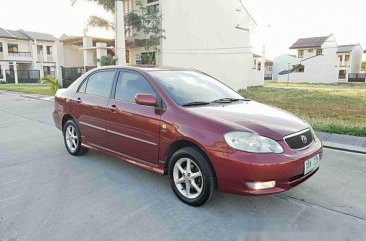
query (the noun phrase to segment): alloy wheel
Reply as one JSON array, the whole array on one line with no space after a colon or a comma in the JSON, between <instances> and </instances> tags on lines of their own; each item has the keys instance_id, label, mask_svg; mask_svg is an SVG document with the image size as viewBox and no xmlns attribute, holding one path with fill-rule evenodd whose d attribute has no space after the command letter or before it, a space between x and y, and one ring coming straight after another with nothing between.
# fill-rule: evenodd
<instances>
[{"instance_id":1,"label":"alloy wheel","mask_svg":"<svg viewBox=\"0 0 366 241\"><path fill-rule=\"evenodd\" d=\"M194 199L198 197L202 193L203 187L203 176L200 169L196 163L196 162L189 158L181 158L175 163L173 171L173 179L176 187L181 194L185 197L189 199Z\"/></svg>"}]
</instances>

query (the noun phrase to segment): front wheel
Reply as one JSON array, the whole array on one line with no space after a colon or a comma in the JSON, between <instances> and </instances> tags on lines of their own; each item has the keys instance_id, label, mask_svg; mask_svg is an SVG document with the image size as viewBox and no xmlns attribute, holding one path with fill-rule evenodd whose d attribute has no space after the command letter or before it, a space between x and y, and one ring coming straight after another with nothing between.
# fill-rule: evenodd
<instances>
[{"instance_id":1,"label":"front wheel","mask_svg":"<svg viewBox=\"0 0 366 241\"><path fill-rule=\"evenodd\" d=\"M211 197L214 191L215 182L214 181L214 175L207 159L197 148L191 147L185 147L174 153L169 163L170 184L175 194L180 200L189 205L197 207L205 204Z\"/></svg>"},{"instance_id":2,"label":"front wheel","mask_svg":"<svg viewBox=\"0 0 366 241\"><path fill-rule=\"evenodd\" d=\"M88 151L88 149L81 146L81 134L79 129L75 121L74 120L70 120L65 123L63 130L64 140L64 141L67 151L72 155L76 156L85 155Z\"/></svg>"}]
</instances>

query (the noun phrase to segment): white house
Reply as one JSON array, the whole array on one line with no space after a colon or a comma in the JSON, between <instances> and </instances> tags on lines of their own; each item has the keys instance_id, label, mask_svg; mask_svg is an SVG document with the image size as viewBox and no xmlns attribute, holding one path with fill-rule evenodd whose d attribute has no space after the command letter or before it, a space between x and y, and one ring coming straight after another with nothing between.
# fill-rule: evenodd
<instances>
[{"instance_id":1,"label":"white house","mask_svg":"<svg viewBox=\"0 0 366 241\"><path fill-rule=\"evenodd\" d=\"M59 76L58 65L58 39L49 34L33 32L21 30L13 31L15 30L6 30L0 27L0 81L10 83L34 83L39 81L39 79L46 75Z\"/></svg>"},{"instance_id":2,"label":"white house","mask_svg":"<svg viewBox=\"0 0 366 241\"><path fill-rule=\"evenodd\" d=\"M297 51L297 63L288 70L287 68L280 72L278 80L280 82L284 82L288 81L293 82L324 83L330 83L345 82L349 81L348 77L357 78L358 76L348 75L351 74L358 74L360 71L362 59L362 47L359 45L344 45L338 46L333 35L310 38L303 38L296 41L290 48Z\"/></svg>"},{"instance_id":3,"label":"white house","mask_svg":"<svg viewBox=\"0 0 366 241\"><path fill-rule=\"evenodd\" d=\"M159 52L154 53L156 65L192 68L203 71L219 79L236 90L251 86L262 85L264 81L264 71L261 67L261 58L254 57L252 53L253 40L255 35L256 23L240 0L198 0L144 0L149 11L159 11L163 14L162 27L165 31L166 38L161 41ZM114 40L100 39L86 36L82 37L75 37L63 35L60 39L63 57L60 61L62 67L97 67L98 54L107 55L106 49L113 56L113 50ZM126 63L132 65L145 64L143 56L146 52L143 46L143 36L126 31ZM135 0L127 0L123 2L125 14L137 9Z\"/></svg>"},{"instance_id":4,"label":"white house","mask_svg":"<svg viewBox=\"0 0 366 241\"><path fill-rule=\"evenodd\" d=\"M281 55L273 59L273 80L277 81L279 76L279 73L284 70L291 69L293 65L294 66L297 65L299 62L296 55L287 54Z\"/></svg>"},{"instance_id":5,"label":"white house","mask_svg":"<svg viewBox=\"0 0 366 241\"><path fill-rule=\"evenodd\" d=\"M338 47L337 55L338 59L337 66L336 64L336 69L338 73L338 81L341 82L347 82L351 79L348 78L350 77L354 79L358 77L354 74L358 74L361 72L361 68L362 60L363 50L360 44L355 44L351 45L342 45Z\"/></svg>"}]
</instances>

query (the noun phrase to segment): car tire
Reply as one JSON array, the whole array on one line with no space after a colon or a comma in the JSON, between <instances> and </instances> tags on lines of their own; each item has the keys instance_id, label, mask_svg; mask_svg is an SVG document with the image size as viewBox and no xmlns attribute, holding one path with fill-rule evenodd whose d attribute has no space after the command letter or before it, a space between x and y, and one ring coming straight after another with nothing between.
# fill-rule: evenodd
<instances>
[{"instance_id":1,"label":"car tire","mask_svg":"<svg viewBox=\"0 0 366 241\"><path fill-rule=\"evenodd\" d=\"M199 149L194 147L185 147L174 153L170 159L168 167L168 171L170 180L170 184L176 196L185 203L191 206L198 207L203 205L210 200L215 188L215 175L207 159Z\"/></svg>"},{"instance_id":2,"label":"car tire","mask_svg":"<svg viewBox=\"0 0 366 241\"><path fill-rule=\"evenodd\" d=\"M75 121L71 119L66 122L63 129L64 143L67 150L71 155L78 156L85 155L88 151L88 149L81 146L81 135L80 130L77 125Z\"/></svg>"}]
</instances>

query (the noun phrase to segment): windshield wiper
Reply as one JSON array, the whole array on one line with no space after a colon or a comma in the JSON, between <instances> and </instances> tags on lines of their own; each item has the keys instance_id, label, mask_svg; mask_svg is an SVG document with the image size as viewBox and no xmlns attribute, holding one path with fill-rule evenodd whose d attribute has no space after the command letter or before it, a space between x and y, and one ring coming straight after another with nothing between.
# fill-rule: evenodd
<instances>
[{"instance_id":1,"label":"windshield wiper","mask_svg":"<svg viewBox=\"0 0 366 241\"><path fill-rule=\"evenodd\" d=\"M220 98L222 99L215 100L210 103L230 103L238 101L247 101L247 99L231 98Z\"/></svg>"},{"instance_id":2,"label":"windshield wiper","mask_svg":"<svg viewBox=\"0 0 366 241\"><path fill-rule=\"evenodd\" d=\"M185 107L193 106L208 105L210 104L210 102L196 101L195 102L191 102L181 105Z\"/></svg>"}]
</instances>

